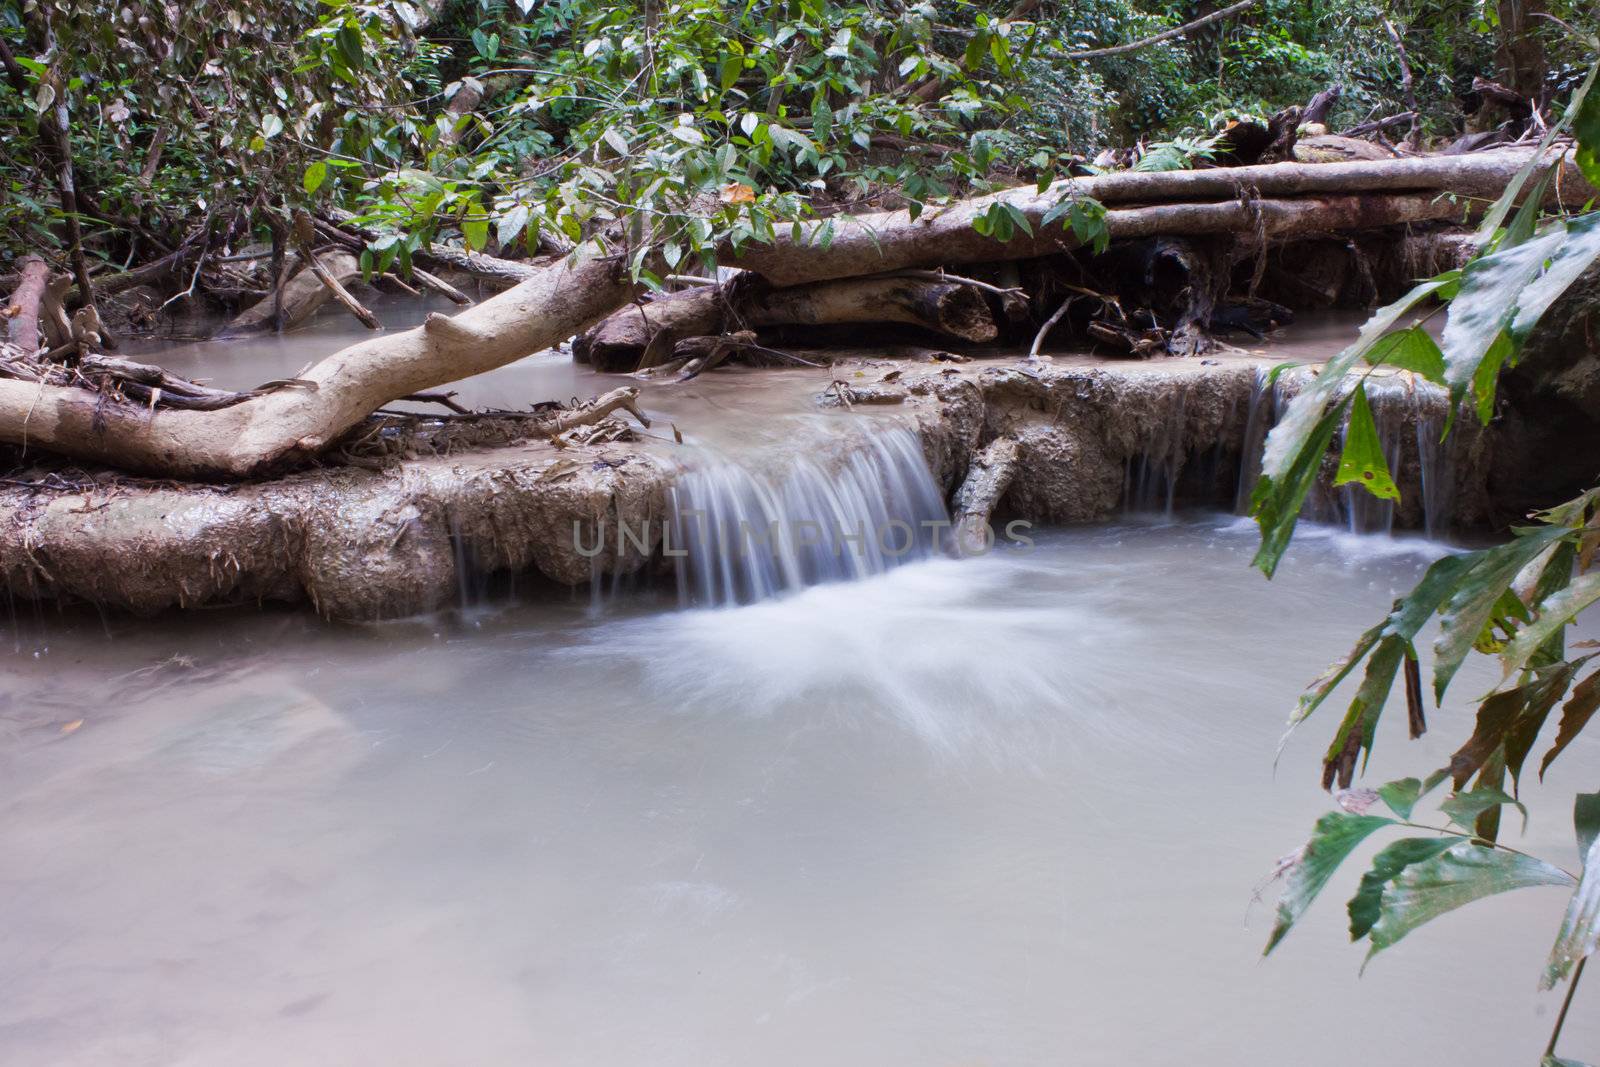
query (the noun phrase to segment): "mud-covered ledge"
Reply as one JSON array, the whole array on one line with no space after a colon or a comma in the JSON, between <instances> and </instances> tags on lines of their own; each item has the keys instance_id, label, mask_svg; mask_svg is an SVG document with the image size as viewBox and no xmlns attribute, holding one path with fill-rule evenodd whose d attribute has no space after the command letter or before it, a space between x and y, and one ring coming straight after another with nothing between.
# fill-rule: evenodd
<instances>
[{"instance_id":1,"label":"mud-covered ledge","mask_svg":"<svg viewBox=\"0 0 1600 1067\"><path fill-rule=\"evenodd\" d=\"M396 617L447 607L456 601L466 567L474 573L535 573L565 585L666 565L659 541L680 461L667 446L621 441L558 448L542 439L400 461L383 470L330 466L265 481L224 485L148 481L107 473L77 481L0 486L0 588L17 598L88 602L136 612L257 601L304 602L331 618L358 620ZM1127 363L1009 360L940 367L865 359L837 365L817 379L817 401L840 403L836 382L850 381L857 409L912 424L947 501L956 495L975 457L1001 437L1017 444L992 515L1046 525L1103 521L1141 503L1233 507L1274 417L1311 371L1302 368L1266 385L1264 359ZM1393 516L1396 527L1423 527L1425 503L1445 495L1450 514L1466 524L1482 517L1484 435L1458 431L1444 454L1428 453L1450 408L1447 394L1426 384L1391 378L1371 386L1374 410L1393 451L1392 465L1405 500ZM1347 497L1330 489L1334 463L1330 456L1307 516L1338 522ZM641 545L614 535L621 527L655 533ZM800 415L812 402L797 394Z\"/></svg>"},{"instance_id":2,"label":"mud-covered ledge","mask_svg":"<svg viewBox=\"0 0 1600 1067\"><path fill-rule=\"evenodd\" d=\"M906 410L916 418L931 467L948 492L961 483L970 458L996 438L1012 437L1018 444L1014 473L994 514L1048 525L1105 521L1132 507L1156 505L1233 506L1256 471L1252 463L1277 415L1315 370L1298 368L1267 384L1268 360L1134 362L1123 366L1019 363L918 376L904 381ZM1460 419L1449 443L1437 443L1452 404L1444 390L1409 378L1376 377L1369 388L1403 498L1394 515L1395 527L1423 529L1429 501L1466 526L1484 520L1487 435L1475 432L1475 423ZM1346 521L1344 496L1331 490L1336 458L1330 454L1306 516L1319 521Z\"/></svg>"},{"instance_id":3,"label":"mud-covered ledge","mask_svg":"<svg viewBox=\"0 0 1600 1067\"><path fill-rule=\"evenodd\" d=\"M592 560L577 552L574 523L589 531L625 519L636 529L660 529L671 465L628 444L558 449L542 441L463 454L407 460L385 471L324 467L262 482L222 485L153 482L109 475L75 489L9 486L0 491L0 586L17 598L84 601L140 613L183 607L258 601L308 602L324 616L353 620L397 617L447 606L456 599L462 559L483 571L537 572L558 583L587 582L594 567L605 573L632 572L648 561L629 544L620 555L613 540Z\"/></svg>"}]
</instances>

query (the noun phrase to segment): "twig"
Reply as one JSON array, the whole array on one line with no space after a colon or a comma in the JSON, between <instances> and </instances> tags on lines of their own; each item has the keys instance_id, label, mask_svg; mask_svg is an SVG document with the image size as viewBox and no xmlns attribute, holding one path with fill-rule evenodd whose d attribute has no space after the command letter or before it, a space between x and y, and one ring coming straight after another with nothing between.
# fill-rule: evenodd
<instances>
[{"instance_id":1,"label":"twig","mask_svg":"<svg viewBox=\"0 0 1600 1067\"><path fill-rule=\"evenodd\" d=\"M1036 334L1029 351L1029 358L1037 357L1041 351L1042 345L1047 335L1060 321L1065 315L1071 306L1080 296L1076 294L1067 298L1044 323Z\"/></svg>"},{"instance_id":2,"label":"twig","mask_svg":"<svg viewBox=\"0 0 1600 1067\"><path fill-rule=\"evenodd\" d=\"M1196 30L1239 13L1253 6L1258 0L1240 0L1238 2L1183 25L1140 40L1119 45L1073 52L1062 54L1059 58L1073 60L1105 57L1123 54L1186 35Z\"/></svg>"},{"instance_id":3,"label":"twig","mask_svg":"<svg viewBox=\"0 0 1600 1067\"><path fill-rule=\"evenodd\" d=\"M1406 122L1410 122L1415 130L1418 115L1410 110L1383 118L1361 123L1341 132L1340 136L1349 137L1358 137L1378 132L1388 127Z\"/></svg>"},{"instance_id":4,"label":"twig","mask_svg":"<svg viewBox=\"0 0 1600 1067\"><path fill-rule=\"evenodd\" d=\"M470 306L473 302L471 298L455 287L445 282L441 279L417 267L413 266L411 273L413 277L426 288L445 296L453 302L462 306Z\"/></svg>"},{"instance_id":5,"label":"twig","mask_svg":"<svg viewBox=\"0 0 1600 1067\"><path fill-rule=\"evenodd\" d=\"M381 275L381 279L394 285L406 293L414 297L419 297L422 295L420 291L408 284L396 274L391 272L386 272Z\"/></svg>"},{"instance_id":6,"label":"twig","mask_svg":"<svg viewBox=\"0 0 1600 1067\"><path fill-rule=\"evenodd\" d=\"M320 261L310 247L302 245L300 251L308 267L330 292L360 321L369 329L378 330L382 328L376 316L368 309L358 302Z\"/></svg>"},{"instance_id":7,"label":"twig","mask_svg":"<svg viewBox=\"0 0 1600 1067\"><path fill-rule=\"evenodd\" d=\"M458 394L452 391L447 393L416 393L397 398L396 400L420 403L432 403L441 405L458 414L465 415L473 414L472 410L455 402L454 397Z\"/></svg>"},{"instance_id":8,"label":"twig","mask_svg":"<svg viewBox=\"0 0 1600 1067\"><path fill-rule=\"evenodd\" d=\"M903 278L959 284L975 288L1003 297L1021 294L1025 296L1025 291L1020 287L1004 288L979 280L948 273L943 271L910 269L885 273L884 277Z\"/></svg>"},{"instance_id":9,"label":"twig","mask_svg":"<svg viewBox=\"0 0 1600 1067\"><path fill-rule=\"evenodd\" d=\"M1556 1047L1574 997L1576 989L1583 973L1588 956L1578 962L1544 1054L1546 1062L1553 1061Z\"/></svg>"},{"instance_id":10,"label":"twig","mask_svg":"<svg viewBox=\"0 0 1600 1067\"><path fill-rule=\"evenodd\" d=\"M1420 135L1418 120L1420 109L1414 90L1412 72L1401 36L1387 17L1382 17L1381 22L1386 33L1396 50L1401 72L1401 86L1411 113L1411 124L1406 140L1407 147L1414 149L1418 146Z\"/></svg>"}]
</instances>

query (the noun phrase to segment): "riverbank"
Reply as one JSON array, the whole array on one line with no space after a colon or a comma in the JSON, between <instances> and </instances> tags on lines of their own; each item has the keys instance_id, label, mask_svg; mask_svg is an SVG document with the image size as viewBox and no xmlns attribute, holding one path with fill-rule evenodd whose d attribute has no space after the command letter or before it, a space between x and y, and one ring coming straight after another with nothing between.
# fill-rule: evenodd
<instances>
[{"instance_id":1,"label":"riverbank","mask_svg":"<svg viewBox=\"0 0 1600 1067\"><path fill-rule=\"evenodd\" d=\"M669 575L674 483L715 454L770 465L801 449L824 467L847 463L860 440L844 430L889 423L913 428L944 501L958 492L978 451L1000 436L1017 441L1017 463L1008 489L993 504L995 518L1047 525L1104 521L1128 509L1235 506L1252 472L1249 460L1298 378L1266 386L1266 369L1282 359L1330 354L1326 336L1314 330L1259 349L1200 360L1110 361L1070 355L1041 360L1010 356L953 364L907 363L847 352L828 368L724 372L686 385L645 385L640 400L655 432L614 427L598 441L508 436L494 447L451 447L418 456L402 445L361 466L335 463L264 481L225 484L158 481L76 468L0 488L0 588L15 599L84 602L140 613L264 601L302 603L336 620L391 618L448 607L468 581L495 575L531 576L568 586L637 573ZM1324 491L1312 514L1328 522L1418 529L1483 518L1481 464L1463 461L1476 445L1473 435L1458 435L1443 454L1425 447L1449 409L1443 392L1423 384L1398 381L1373 393L1404 501L1392 514L1373 516L1373 506ZM565 355L545 353L526 363L579 389L603 389L627 378L599 375L573 376Z\"/></svg>"}]
</instances>

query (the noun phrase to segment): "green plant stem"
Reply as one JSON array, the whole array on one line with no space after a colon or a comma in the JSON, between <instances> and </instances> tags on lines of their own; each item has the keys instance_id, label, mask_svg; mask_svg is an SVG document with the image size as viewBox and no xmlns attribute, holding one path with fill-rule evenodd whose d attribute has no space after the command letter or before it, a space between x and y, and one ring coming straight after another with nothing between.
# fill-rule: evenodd
<instances>
[{"instance_id":1,"label":"green plant stem","mask_svg":"<svg viewBox=\"0 0 1600 1067\"><path fill-rule=\"evenodd\" d=\"M1557 1043L1568 1015L1578 985L1583 973L1587 957L1578 962L1543 1056L1548 1059L1554 1056Z\"/></svg>"}]
</instances>

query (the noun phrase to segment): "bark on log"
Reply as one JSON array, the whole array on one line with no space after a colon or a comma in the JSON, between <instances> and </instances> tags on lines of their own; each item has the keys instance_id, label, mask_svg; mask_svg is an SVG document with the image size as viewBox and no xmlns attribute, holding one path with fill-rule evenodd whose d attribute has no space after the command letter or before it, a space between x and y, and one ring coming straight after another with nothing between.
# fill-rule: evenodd
<instances>
[{"instance_id":1,"label":"bark on log","mask_svg":"<svg viewBox=\"0 0 1600 1067\"><path fill-rule=\"evenodd\" d=\"M38 352L40 335L40 307L45 294L50 272L48 264L39 256L28 256L22 261L19 283L11 299L7 335L9 341L28 355Z\"/></svg>"},{"instance_id":2,"label":"bark on log","mask_svg":"<svg viewBox=\"0 0 1600 1067\"><path fill-rule=\"evenodd\" d=\"M970 342L994 341L998 331L983 295L970 282L929 280L938 277L930 274L922 277L890 277L832 282L775 290L758 285L704 286L619 310L574 343L574 358L607 372L649 370L674 354L679 341L750 327L813 326L862 323L911 324Z\"/></svg>"},{"instance_id":3,"label":"bark on log","mask_svg":"<svg viewBox=\"0 0 1600 1067\"><path fill-rule=\"evenodd\" d=\"M739 311L749 326L820 325L855 323L905 323L977 343L994 340L998 331L984 299L976 289L962 283L937 283L908 278L873 278L820 283L802 288L782 289L760 295Z\"/></svg>"},{"instance_id":4,"label":"bark on log","mask_svg":"<svg viewBox=\"0 0 1600 1067\"><path fill-rule=\"evenodd\" d=\"M248 476L293 459L313 455L388 401L493 369L571 337L634 296L624 264L592 248L509 291L452 317L433 314L422 327L363 341L324 359L303 376L309 388L278 391L217 411L154 410L115 402L85 389L0 380L0 443L34 445L81 459L177 477Z\"/></svg>"},{"instance_id":5,"label":"bark on log","mask_svg":"<svg viewBox=\"0 0 1600 1067\"><path fill-rule=\"evenodd\" d=\"M446 246L434 246L413 254L413 260L431 268L458 271L472 276L490 287L503 290L536 276L552 261L548 258L526 261L504 259ZM344 242L351 251L359 253L367 240L376 239L376 233L356 226L350 221L353 217L350 213L331 208L322 219L318 220L318 231L326 237ZM551 242L553 254L563 255L572 251L571 247L549 235L541 235L541 251Z\"/></svg>"},{"instance_id":6,"label":"bark on log","mask_svg":"<svg viewBox=\"0 0 1600 1067\"><path fill-rule=\"evenodd\" d=\"M981 554L992 547L994 538L989 523L992 513L1009 487L1015 472L1019 451L1018 441L1009 437L997 437L974 457L965 479L955 495L952 508L956 515L954 537L956 550L961 556Z\"/></svg>"},{"instance_id":7,"label":"bark on log","mask_svg":"<svg viewBox=\"0 0 1600 1067\"><path fill-rule=\"evenodd\" d=\"M655 340L657 352L670 353L680 339L722 333L724 318L722 287L708 286L665 296L649 302L622 308L577 339L573 347L575 359L606 372L630 371L649 368L641 366L642 356Z\"/></svg>"},{"instance_id":8,"label":"bark on log","mask_svg":"<svg viewBox=\"0 0 1600 1067\"><path fill-rule=\"evenodd\" d=\"M304 267L304 257L298 257L299 267L291 266L291 276L281 289L282 330L289 331L304 325L322 306L335 297L335 293L315 271ZM273 330L275 306L279 302L270 294L236 316L218 336L223 340ZM343 252L335 252L318 257L327 274L341 283L359 278L362 272L355 257Z\"/></svg>"},{"instance_id":9,"label":"bark on log","mask_svg":"<svg viewBox=\"0 0 1600 1067\"><path fill-rule=\"evenodd\" d=\"M758 272L773 284L784 286L942 264L1028 258L1068 250L1077 243L1058 223L1042 231L1042 216L1065 195L1089 196L1109 206L1143 202L1153 206L1112 208L1106 220L1112 238L1240 233L1282 237L1459 217L1463 208L1439 196L1440 192L1487 200L1496 198L1533 153L1529 150L1503 150L1468 156L1419 158L1332 164L1280 164L1181 172L1129 172L1057 182L1042 195L1033 187L1022 187L924 212L915 221L904 211L835 218L801 226L798 241L785 229L773 246L745 246L741 255L725 249L719 261ZM976 233L971 222L998 201L1017 207L1035 230L1002 243ZM1558 184L1569 201L1595 195L1576 166L1568 161ZM825 246L818 236L825 225L833 228L833 240ZM1269 198L1246 202L1254 194Z\"/></svg>"}]
</instances>

